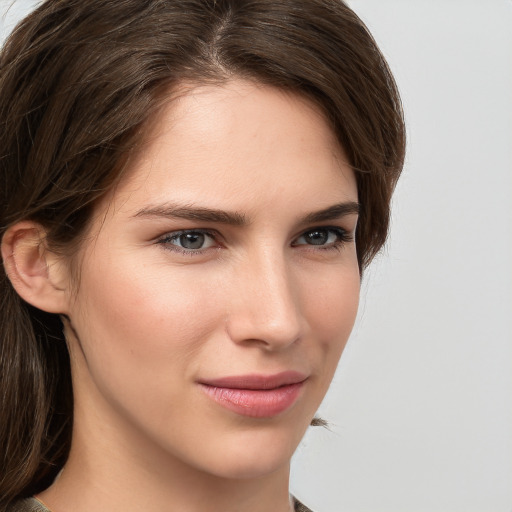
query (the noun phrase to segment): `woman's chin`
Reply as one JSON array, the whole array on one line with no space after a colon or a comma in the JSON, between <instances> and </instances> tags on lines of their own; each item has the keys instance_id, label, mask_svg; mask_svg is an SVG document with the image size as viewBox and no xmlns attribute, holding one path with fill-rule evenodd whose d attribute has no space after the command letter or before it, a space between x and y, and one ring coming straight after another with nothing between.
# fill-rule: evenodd
<instances>
[{"instance_id":1,"label":"woman's chin","mask_svg":"<svg viewBox=\"0 0 512 512\"><path fill-rule=\"evenodd\" d=\"M288 473L291 454L275 452L273 453L261 451L247 451L240 455L234 454L228 454L220 460L215 466L210 468L209 472L220 478L228 480L259 480L282 471Z\"/></svg>"},{"instance_id":2,"label":"woman's chin","mask_svg":"<svg viewBox=\"0 0 512 512\"><path fill-rule=\"evenodd\" d=\"M302 436L285 435L267 436L255 434L250 439L236 438L223 448L219 461L217 474L225 478L234 479L259 479L280 471L288 472L291 458ZM297 438L296 442L292 441Z\"/></svg>"},{"instance_id":3,"label":"woman's chin","mask_svg":"<svg viewBox=\"0 0 512 512\"><path fill-rule=\"evenodd\" d=\"M261 479L281 471L288 475L290 460L303 434L295 430L291 433L288 429L270 428L261 429L255 428L250 430L240 431L231 431L224 436L220 435L195 451L195 458L192 450L188 450L189 457L187 463L203 472L218 478L230 480L235 479Z\"/></svg>"}]
</instances>

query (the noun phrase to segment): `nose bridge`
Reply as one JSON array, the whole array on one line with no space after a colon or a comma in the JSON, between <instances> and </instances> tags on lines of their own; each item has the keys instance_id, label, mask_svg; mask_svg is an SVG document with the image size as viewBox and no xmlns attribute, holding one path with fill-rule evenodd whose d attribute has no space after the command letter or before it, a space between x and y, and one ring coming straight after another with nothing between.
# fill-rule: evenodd
<instances>
[{"instance_id":1,"label":"nose bridge","mask_svg":"<svg viewBox=\"0 0 512 512\"><path fill-rule=\"evenodd\" d=\"M302 320L300 312L299 299L291 270L284 251L278 251L273 247L260 246L258 250L252 251L248 257L244 259L240 266L237 280L239 284L237 292L236 307L231 316L229 330L233 339L238 342L257 341L270 348L282 347L293 343L300 337Z\"/></svg>"}]
</instances>

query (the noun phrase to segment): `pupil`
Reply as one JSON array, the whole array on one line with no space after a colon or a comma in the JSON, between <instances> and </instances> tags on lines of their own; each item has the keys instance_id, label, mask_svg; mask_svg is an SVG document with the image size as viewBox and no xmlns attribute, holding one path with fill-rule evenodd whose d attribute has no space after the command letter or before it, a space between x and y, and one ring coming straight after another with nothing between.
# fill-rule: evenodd
<instances>
[{"instance_id":1,"label":"pupil","mask_svg":"<svg viewBox=\"0 0 512 512\"><path fill-rule=\"evenodd\" d=\"M203 246L205 237L204 234L198 233L187 233L180 236L180 243L183 248L190 249L199 249Z\"/></svg>"},{"instance_id":2,"label":"pupil","mask_svg":"<svg viewBox=\"0 0 512 512\"><path fill-rule=\"evenodd\" d=\"M309 244L314 245L323 245L327 242L328 238L328 232L325 230L315 230L317 231L312 231L308 233L306 238Z\"/></svg>"}]
</instances>

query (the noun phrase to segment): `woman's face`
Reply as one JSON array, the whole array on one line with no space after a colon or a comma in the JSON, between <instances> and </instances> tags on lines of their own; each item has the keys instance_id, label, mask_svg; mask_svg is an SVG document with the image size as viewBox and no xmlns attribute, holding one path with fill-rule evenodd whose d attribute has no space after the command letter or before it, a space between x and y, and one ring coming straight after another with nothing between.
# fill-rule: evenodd
<instances>
[{"instance_id":1,"label":"woman's face","mask_svg":"<svg viewBox=\"0 0 512 512\"><path fill-rule=\"evenodd\" d=\"M187 92L162 113L147 145L122 183L98 205L88 237L83 246L80 285L69 298L67 337L70 345L75 395L75 444L92 445L128 464L135 459L145 468L158 459L161 464L179 465L219 476L242 478L258 477L288 466L289 460L325 394L356 317L360 282L354 239L357 217L357 190L355 178L325 119L311 103L297 96L243 81L232 81L222 86L201 86Z\"/></svg>"}]
</instances>

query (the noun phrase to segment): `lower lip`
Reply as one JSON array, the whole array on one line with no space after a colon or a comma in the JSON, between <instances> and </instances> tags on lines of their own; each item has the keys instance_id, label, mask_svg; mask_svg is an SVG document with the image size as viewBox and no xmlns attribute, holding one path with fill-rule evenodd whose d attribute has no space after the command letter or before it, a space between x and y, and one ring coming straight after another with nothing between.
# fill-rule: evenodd
<instances>
[{"instance_id":1,"label":"lower lip","mask_svg":"<svg viewBox=\"0 0 512 512\"><path fill-rule=\"evenodd\" d=\"M302 382L271 389L259 390L217 387L201 384L203 391L216 402L227 409L241 415L256 418L269 418L278 415L291 407L299 397L303 383Z\"/></svg>"}]
</instances>

